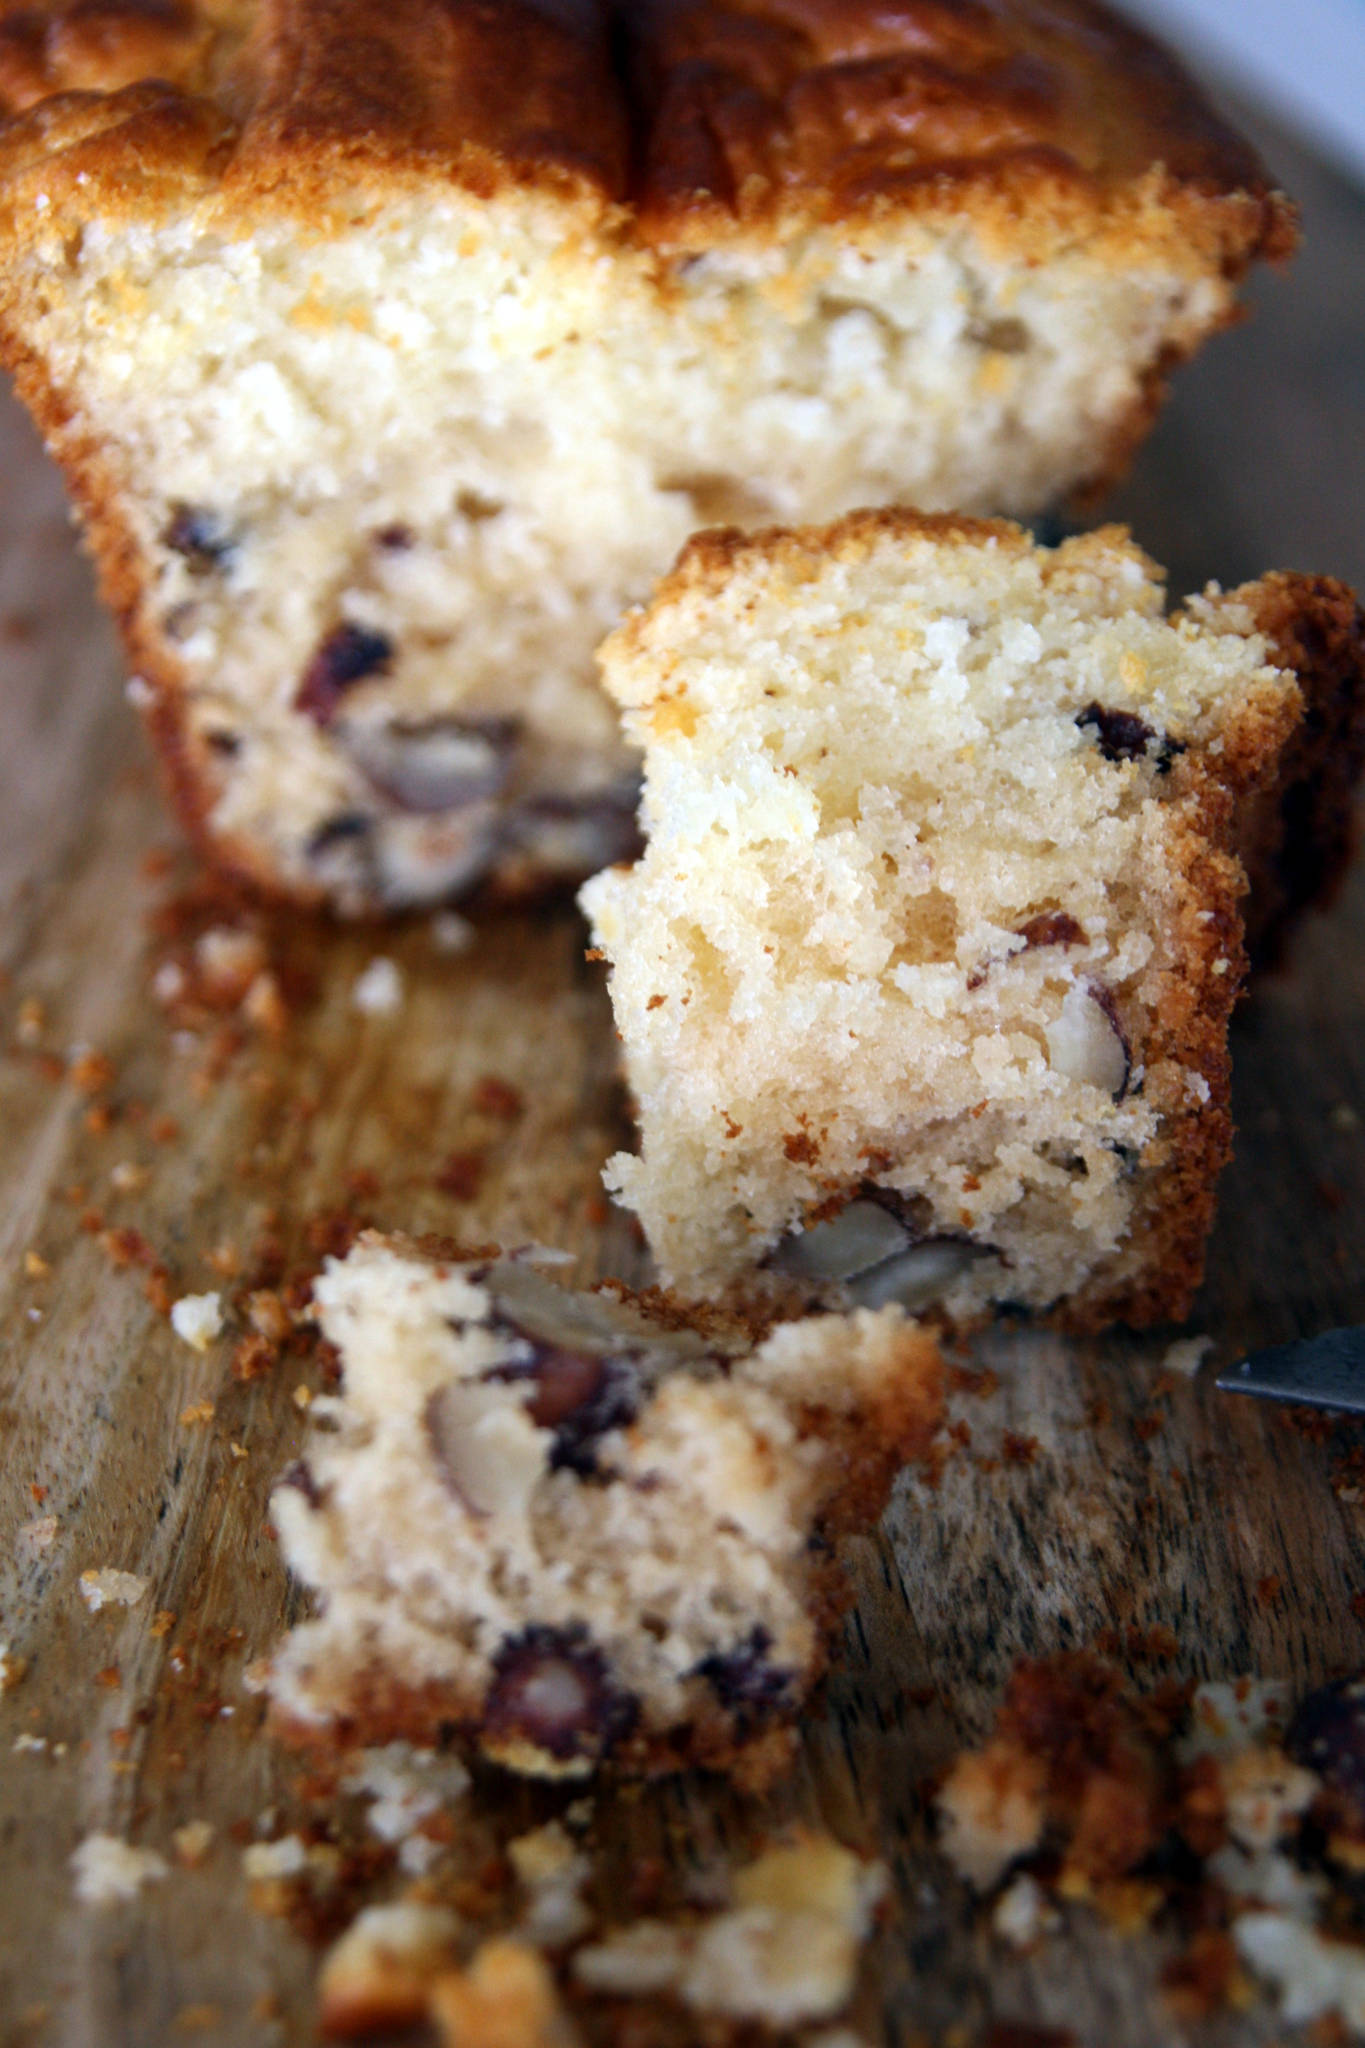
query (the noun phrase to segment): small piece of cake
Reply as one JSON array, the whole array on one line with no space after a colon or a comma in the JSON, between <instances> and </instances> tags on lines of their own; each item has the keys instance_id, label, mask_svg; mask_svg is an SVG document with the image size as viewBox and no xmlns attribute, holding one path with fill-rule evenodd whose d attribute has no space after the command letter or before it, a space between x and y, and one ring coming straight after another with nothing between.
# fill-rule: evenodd
<instances>
[{"instance_id":1,"label":"small piece of cake","mask_svg":"<svg viewBox=\"0 0 1365 2048\"><path fill-rule=\"evenodd\" d=\"M937 1346L897 1310L789 1322L753 1350L733 1327L695 1328L624 1292L567 1293L523 1260L453 1263L371 1234L315 1283L320 1325L343 1357L340 1397L314 1400L311 1444L274 1493L271 1513L290 1567L317 1595L319 1610L274 1653L271 1682L275 1724L301 1739L343 1743L464 1736L505 1766L539 1776L584 1773L605 1759L650 1771L696 1762L760 1782L791 1754L790 1721L820 1674L845 1588L829 1545L841 1528L874 1520L898 1466L926 1448L940 1414Z\"/></svg>"},{"instance_id":2,"label":"small piece of cake","mask_svg":"<svg viewBox=\"0 0 1365 2048\"><path fill-rule=\"evenodd\" d=\"M592 647L700 525L823 518L872 501L1026 513L1121 469L1158 407L1167 371L1231 318L1247 265L1293 245L1293 210L1168 58L1090 0L883 5L880 0L500 0L47 0L0 11L0 355L68 476L182 817L219 863L297 899L369 914L489 886L506 894L595 869L632 845L636 768L594 679Z\"/></svg>"},{"instance_id":3,"label":"small piece of cake","mask_svg":"<svg viewBox=\"0 0 1365 2048\"><path fill-rule=\"evenodd\" d=\"M1216 1179L1229 1147L1227 1021L1245 971L1241 900L1248 867L1264 880L1266 937L1341 868L1365 731L1365 633L1352 594L1327 579L1271 575L1226 596L1213 590L1166 619L1159 571L1115 528L1042 549L1011 524L886 512L807 532L700 536L644 613L629 618L603 648L604 677L646 759L643 859L595 878L581 896L611 970L612 998L640 1120L640 1155L612 1160L607 1184L641 1217L665 1284L698 1298L757 1284L790 1300L939 1302L960 1323L1002 1306L1053 1312L1076 1328L1184 1316L1200 1274Z\"/></svg>"}]
</instances>

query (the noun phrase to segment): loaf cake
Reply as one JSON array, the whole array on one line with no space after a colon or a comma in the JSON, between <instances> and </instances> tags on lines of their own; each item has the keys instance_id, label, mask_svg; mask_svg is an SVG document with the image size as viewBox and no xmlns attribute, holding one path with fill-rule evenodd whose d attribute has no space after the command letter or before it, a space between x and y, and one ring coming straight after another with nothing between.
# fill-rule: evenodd
<instances>
[{"instance_id":1,"label":"loaf cake","mask_svg":"<svg viewBox=\"0 0 1365 2048\"><path fill-rule=\"evenodd\" d=\"M867 502L1027 514L1120 468L1156 410L1167 371L1231 316L1245 267L1292 245L1292 210L1167 58L1088 0L881 4L876 0L636 0L392 0L42 0L0 18L0 353L70 480L179 811L219 864L293 897L361 914L587 874L632 845L636 766L595 683L591 649L700 525L828 518Z\"/></svg>"},{"instance_id":2,"label":"loaf cake","mask_svg":"<svg viewBox=\"0 0 1365 2048\"><path fill-rule=\"evenodd\" d=\"M1344 860L1365 715L1365 633L1352 594L1330 579L1277 574L1164 615L1160 571L1116 528L1042 548L1012 524L886 511L811 530L698 536L646 611L629 616L603 649L604 678L645 758L644 857L593 879L581 894L610 985L640 1127L640 1154L612 1160L607 1184L640 1216L665 1283L695 1297L754 1287L805 1300L934 1303L964 1325L1002 1306L1053 1314L1074 1328L1182 1317L1199 1278L1216 1177L1229 1149L1227 1024L1245 970L1242 900L1248 869L1261 877L1267 941L1306 893L1324 888Z\"/></svg>"},{"instance_id":3,"label":"loaf cake","mask_svg":"<svg viewBox=\"0 0 1365 2048\"><path fill-rule=\"evenodd\" d=\"M793 1717L818 1677L846 1590L831 1545L841 1529L875 1520L897 1467L926 1449L940 1413L936 1343L895 1309L786 1322L755 1347L732 1325L692 1325L624 1292L570 1293L524 1260L452 1261L370 1234L315 1284L320 1327L341 1352L341 1393L315 1400L309 1446L275 1491L271 1512L289 1566L316 1595L320 1612L294 1629L273 1657L270 1682L276 1728L318 1745L463 1738L502 1765L532 1775L581 1775L605 1760L651 1771L697 1762L757 1783L789 1758Z\"/></svg>"}]
</instances>

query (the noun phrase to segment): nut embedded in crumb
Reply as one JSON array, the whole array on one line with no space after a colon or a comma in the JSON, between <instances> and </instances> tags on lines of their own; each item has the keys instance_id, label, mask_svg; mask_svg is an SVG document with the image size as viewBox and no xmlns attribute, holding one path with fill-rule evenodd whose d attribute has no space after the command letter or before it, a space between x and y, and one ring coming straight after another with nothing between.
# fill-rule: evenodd
<instances>
[{"instance_id":1,"label":"nut embedded in crumb","mask_svg":"<svg viewBox=\"0 0 1365 2048\"><path fill-rule=\"evenodd\" d=\"M212 1340L221 1333L224 1323L220 1294L215 1292L181 1297L173 1303L170 1316L172 1327L178 1336L195 1350L205 1352Z\"/></svg>"}]
</instances>

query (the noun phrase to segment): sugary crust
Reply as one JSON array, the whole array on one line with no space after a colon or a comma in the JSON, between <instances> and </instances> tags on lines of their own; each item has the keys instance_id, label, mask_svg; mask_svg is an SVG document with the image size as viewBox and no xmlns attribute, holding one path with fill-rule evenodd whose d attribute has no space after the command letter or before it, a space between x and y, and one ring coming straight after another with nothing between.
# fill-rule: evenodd
<instances>
[{"instance_id":1,"label":"sugary crust","mask_svg":"<svg viewBox=\"0 0 1365 2048\"><path fill-rule=\"evenodd\" d=\"M1111 189L1161 163L1175 184L1197 186L1209 195L1266 189L1252 153L1219 122L1175 65L1146 39L1086 0L1060 6L957 4L926 0L893 9L838 0L761 0L761 5L725 6L710 0L647 0L639 9L635 63L647 120L639 205L667 234L706 207L759 219L787 197L846 216L868 205L917 199L929 184L987 176L998 190L1039 176Z\"/></svg>"},{"instance_id":2,"label":"sugary crust","mask_svg":"<svg viewBox=\"0 0 1365 2048\"><path fill-rule=\"evenodd\" d=\"M1185 228L1202 222L1205 258L1234 270L1293 241L1292 216L1248 148L1223 126L1177 67L1149 41L1085 0L958 5L918 0L890 11L873 0L769 0L741 8L706 0L649 0L615 15L601 0L506 0L495 10L472 0L262 0L262 4L192 8L178 0L65 0L67 4L12 13L0 25L0 110L14 118L0 143L0 182L42 163L45 175L67 176L73 147L99 188L92 201L152 213L158 201L127 178L135 159L193 187L204 169L186 132L186 104L228 118L235 138L223 175L238 203L267 202L281 183L369 167L454 178L481 192L509 179L560 187L628 206L643 237L665 246L792 218L848 219L901 207L946 211L1007 208L1011 240L1052 231L1035 202L1047 190L1068 213L1095 216L1158 170L1162 203L1190 202Z\"/></svg>"}]
</instances>

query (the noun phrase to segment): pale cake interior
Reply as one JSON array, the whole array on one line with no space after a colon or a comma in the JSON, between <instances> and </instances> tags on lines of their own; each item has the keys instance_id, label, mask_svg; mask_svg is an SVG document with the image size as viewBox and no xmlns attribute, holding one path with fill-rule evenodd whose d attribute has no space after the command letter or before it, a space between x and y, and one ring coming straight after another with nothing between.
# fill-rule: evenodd
<instances>
[{"instance_id":1,"label":"pale cake interior","mask_svg":"<svg viewBox=\"0 0 1365 2048\"><path fill-rule=\"evenodd\" d=\"M894 1310L785 1324L755 1351L651 1320L608 1296L572 1295L524 1264L446 1265L370 1236L315 1283L321 1327L342 1352L342 1393L315 1401L306 1464L275 1491L271 1512L289 1566L317 1594L321 1613L294 1630L272 1659L276 1714L296 1727L359 1724L403 1701L432 1701L430 1719L479 1728L484 1748L517 1767L549 1775L590 1766L615 1731L658 1740L702 1711L762 1720L793 1712L824 1657L815 1538L821 1517L849 1482L850 1460L834 1447L844 1422L908 1412L924 1441L936 1383L934 1345ZM828 1427L812 1432L804 1419L819 1409Z\"/></svg>"},{"instance_id":2,"label":"pale cake interior","mask_svg":"<svg viewBox=\"0 0 1365 2048\"><path fill-rule=\"evenodd\" d=\"M1086 477L1142 405L1146 379L1163 353L1188 349L1231 306L1232 286L1170 237L1070 247L1033 266L957 221L892 217L768 242L748 236L666 261L630 240L608 212L514 189L487 200L427 184L383 198L335 195L317 229L275 211L250 223L212 196L159 223L56 225L12 283L19 330L72 410L56 441L92 445L147 582L136 621L152 670L184 682L192 766L211 792L207 826L221 841L247 847L282 884L359 911L436 900L495 866L582 873L617 855L628 834L634 770L591 667L593 646L700 525L825 518L866 502L1032 512Z\"/></svg>"},{"instance_id":3,"label":"pale cake interior","mask_svg":"<svg viewBox=\"0 0 1365 2048\"><path fill-rule=\"evenodd\" d=\"M1233 906L1242 876L1200 824L1209 781L1243 721L1267 718L1283 733L1298 717L1298 684L1270 666L1243 605L1211 597L1167 621L1157 570L1116 530L1037 550L1016 530L931 533L858 528L739 550L733 564L679 572L650 612L625 624L604 651L604 676L646 758L645 856L588 883L581 897L611 968L611 993L640 1122L640 1154L612 1160L607 1182L641 1218L664 1280L694 1295L720 1292L764 1264L830 1282L876 1267L860 1298L942 1299L961 1318L1003 1303L1037 1309L1139 1269L1161 1178L1225 1079L1222 1036L1187 1028L1207 1003L1223 1021L1242 966ZM851 1198L861 1235L830 1230Z\"/></svg>"}]
</instances>

